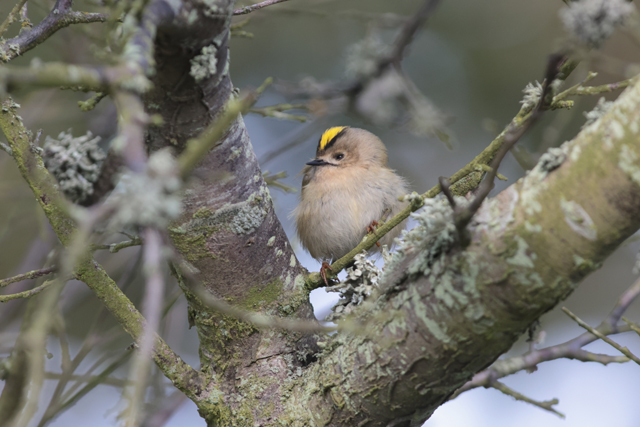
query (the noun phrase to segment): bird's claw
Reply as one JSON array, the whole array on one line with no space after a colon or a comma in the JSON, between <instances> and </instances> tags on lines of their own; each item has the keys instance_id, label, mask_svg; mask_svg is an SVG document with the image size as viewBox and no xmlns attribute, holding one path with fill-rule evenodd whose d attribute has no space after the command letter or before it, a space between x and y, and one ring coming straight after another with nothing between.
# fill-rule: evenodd
<instances>
[{"instance_id":1,"label":"bird's claw","mask_svg":"<svg viewBox=\"0 0 640 427\"><path fill-rule=\"evenodd\" d=\"M333 270L328 262L324 261L323 260L322 265L320 270L320 274L326 286L329 286L327 277L326 272L326 270L331 270L329 271L333 272Z\"/></svg>"}]
</instances>

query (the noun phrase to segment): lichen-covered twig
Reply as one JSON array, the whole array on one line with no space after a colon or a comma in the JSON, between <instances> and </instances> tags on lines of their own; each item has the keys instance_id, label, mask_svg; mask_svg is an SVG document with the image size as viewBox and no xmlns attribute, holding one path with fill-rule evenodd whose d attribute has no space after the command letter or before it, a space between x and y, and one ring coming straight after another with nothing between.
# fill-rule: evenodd
<instances>
[{"instance_id":1,"label":"lichen-covered twig","mask_svg":"<svg viewBox=\"0 0 640 427\"><path fill-rule=\"evenodd\" d=\"M286 113L283 111L292 110L308 110L308 104L293 104L285 103L283 104L279 104L263 107L254 107L249 110L250 113L258 114L264 117L271 117L280 119L291 120L302 122L306 122L309 118L308 116Z\"/></svg>"},{"instance_id":2,"label":"lichen-covered twig","mask_svg":"<svg viewBox=\"0 0 640 427\"><path fill-rule=\"evenodd\" d=\"M446 179L440 178L440 185L454 211L454 219L461 247L466 247L470 241L466 228L471 220L493 188L498 169L507 152L513 147L529 128L536 122L543 112L549 108L549 102L548 98L551 92L552 84L560 70L560 66L565 60L564 55L552 55L549 59L539 98L537 104L533 110L518 127L512 122L508 128L502 145L492 160L485 178L478 188L472 201L464 206L456 204Z\"/></svg>"},{"instance_id":3,"label":"lichen-covered twig","mask_svg":"<svg viewBox=\"0 0 640 427\"><path fill-rule=\"evenodd\" d=\"M22 7L23 7L27 0L20 0L9 13L5 19L0 25L0 37L2 37L9 27L13 22L17 21L19 13Z\"/></svg>"},{"instance_id":4,"label":"lichen-covered twig","mask_svg":"<svg viewBox=\"0 0 640 427\"><path fill-rule=\"evenodd\" d=\"M0 288L6 287L10 284L22 281L22 280L33 279L51 274L57 270L57 266L51 266L49 267L45 267L41 269L35 270L25 273L20 274L12 277L0 280Z\"/></svg>"}]
</instances>

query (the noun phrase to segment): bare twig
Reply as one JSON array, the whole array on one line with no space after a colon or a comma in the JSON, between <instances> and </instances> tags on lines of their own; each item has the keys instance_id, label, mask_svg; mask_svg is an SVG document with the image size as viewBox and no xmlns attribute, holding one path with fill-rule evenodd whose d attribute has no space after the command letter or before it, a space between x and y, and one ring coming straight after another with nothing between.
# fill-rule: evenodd
<instances>
[{"instance_id":1,"label":"bare twig","mask_svg":"<svg viewBox=\"0 0 640 427\"><path fill-rule=\"evenodd\" d=\"M233 15L242 15L247 14L265 7L284 2L289 0L268 0L249 6L247 6L233 10Z\"/></svg>"},{"instance_id":2,"label":"bare twig","mask_svg":"<svg viewBox=\"0 0 640 427\"><path fill-rule=\"evenodd\" d=\"M545 410L553 413L564 419L565 415L553 408L553 406L559 403L558 399L554 399L547 401L537 401L526 396L510 388L504 384L498 381L495 381L489 386L499 391L516 399L516 400L525 402L533 405Z\"/></svg>"},{"instance_id":3,"label":"bare twig","mask_svg":"<svg viewBox=\"0 0 640 427\"><path fill-rule=\"evenodd\" d=\"M57 271L57 266L50 266L38 270L34 270L26 273L20 274L10 278L0 280L0 288L6 287L10 284L22 281L22 280L33 279L51 274Z\"/></svg>"},{"instance_id":4,"label":"bare twig","mask_svg":"<svg viewBox=\"0 0 640 427\"><path fill-rule=\"evenodd\" d=\"M101 13L91 13L71 11L69 2L58 0L49 15L29 31L21 32L18 36L0 43L0 62L7 62L24 53L32 49L47 39L56 32L61 29L74 24L92 23L99 22L106 22L108 15ZM0 34L4 33L0 29ZM65 5L66 9L62 6Z\"/></svg>"},{"instance_id":5,"label":"bare twig","mask_svg":"<svg viewBox=\"0 0 640 427\"><path fill-rule=\"evenodd\" d=\"M621 346L617 343L609 338L605 335L598 331L597 329L590 326L565 307L561 309L578 324L578 325L587 330L592 334L613 347L623 354L631 360L640 365L640 359L632 353L625 347Z\"/></svg>"}]
</instances>

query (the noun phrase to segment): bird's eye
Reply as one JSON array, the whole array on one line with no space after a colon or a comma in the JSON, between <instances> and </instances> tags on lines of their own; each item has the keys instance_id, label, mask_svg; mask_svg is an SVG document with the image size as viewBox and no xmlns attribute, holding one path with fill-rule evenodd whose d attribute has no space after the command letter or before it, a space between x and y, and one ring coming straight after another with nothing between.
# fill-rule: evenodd
<instances>
[{"instance_id":1,"label":"bird's eye","mask_svg":"<svg viewBox=\"0 0 640 427\"><path fill-rule=\"evenodd\" d=\"M342 160L344 158L344 154L343 153L339 153L335 155L334 154L334 159L338 160Z\"/></svg>"}]
</instances>

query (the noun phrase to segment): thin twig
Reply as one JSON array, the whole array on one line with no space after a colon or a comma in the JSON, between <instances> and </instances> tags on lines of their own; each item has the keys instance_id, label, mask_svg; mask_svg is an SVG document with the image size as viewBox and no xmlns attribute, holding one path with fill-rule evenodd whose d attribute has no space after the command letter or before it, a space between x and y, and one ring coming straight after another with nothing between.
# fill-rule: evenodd
<instances>
[{"instance_id":1,"label":"thin twig","mask_svg":"<svg viewBox=\"0 0 640 427\"><path fill-rule=\"evenodd\" d=\"M247 14L265 7L284 2L289 0L268 0L249 6L247 6L233 10L233 15L242 15Z\"/></svg>"},{"instance_id":2,"label":"thin twig","mask_svg":"<svg viewBox=\"0 0 640 427\"><path fill-rule=\"evenodd\" d=\"M57 266L51 266L40 269L17 275L13 277L0 280L0 288L6 287L10 284L22 281L22 280L33 279L45 276L53 273L57 271Z\"/></svg>"},{"instance_id":3,"label":"thin twig","mask_svg":"<svg viewBox=\"0 0 640 427\"><path fill-rule=\"evenodd\" d=\"M565 415L553 408L553 406L559 403L558 399L554 399L547 401L537 401L526 396L510 388L504 384L498 381L495 381L489 386L501 392L514 398L519 401L522 401L533 405L545 410L553 413L564 419Z\"/></svg>"},{"instance_id":4,"label":"thin twig","mask_svg":"<svg viewBox=\"0 0 640 427\"><path fill-rule=\"evenodd\" d=\"M562 310L578 324L578 325L587 330L592 334L613 347L623 354L631 360L640 365L640 359L632 353L625 347L620 346L619 344L609 338L605 335L601 333L596 329L590 326L565 307L562 307Z\"/></svg>"},{"instance_id":5,"label":"thin twig","mask_svg":"<svg viewBox=\"0 0 640 427\"><path fill-rule=\"evenodd\" d=\"M29 298L33 296L38 294L52 285L57 282L54 280L50 280L35 288L29 290L14 294L0 295L0 303L2 303L17 299Z\"/></svg>"}]
</instances>

